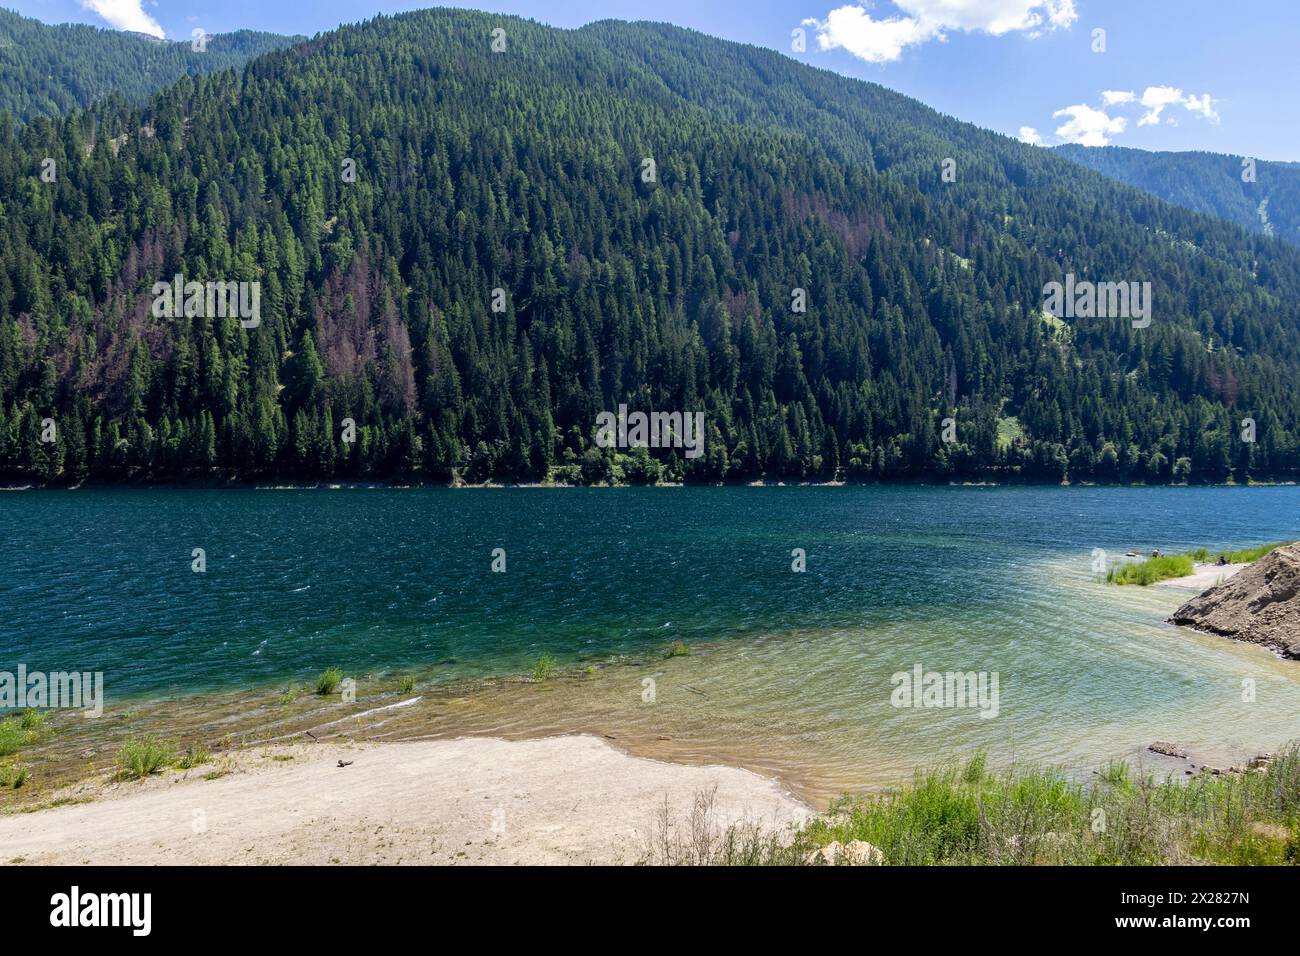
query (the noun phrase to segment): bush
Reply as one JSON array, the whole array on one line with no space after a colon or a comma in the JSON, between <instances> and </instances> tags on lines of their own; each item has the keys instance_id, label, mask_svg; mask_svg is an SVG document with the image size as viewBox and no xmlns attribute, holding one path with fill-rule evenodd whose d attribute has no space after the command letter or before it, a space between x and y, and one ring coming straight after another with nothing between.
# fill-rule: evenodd
<instances>
[{"instance_id":1,"label":"bush","mask_svg":"<svg viewBox=\"0 0 1300 956\"><path fill-rule=\"evenodd\" d=\"M8 788L17 789L22 787L28 778L29 772L27 768L13 765L0 767L0 788Z\"/></svg>"},{"instance_id":2,"label":"bush","mask_svg":"<svg viewBox=\"0 0 1300 956\"><path fill-rule=\"evenodd\" d=\"M171 765L174 759L174 747L155 738L132 738L124 743L117 756L117 763L121 770L120 776L124 779L142 779Z\"/></svg>"},{"instance_id":3,"label":"bush","mask_svg":"<svg viewBox=\"0 0 1300 956\"><path fill-rule=\"evenodd\" d=\"M542 682L547 680L554 676L558 668L554 657L548 652L542 654L534 664L532 670L532 677L534 681Z\"/></svg>"},{"instance_id":4,"label":"bush","mask_svg":"<svg viewBox=\"0 0 1300 956\"><path fill-rule=\"evenodd\" d=\"M339 667L330 667L321 673L316 682L316 694L326 696L334 693L342 681L344 675Z\"/></svg>"},{"instance_id":5,"label":"bush","mask_svg":"<svg viewBox=\"0 0 1300 956\"><path fill-rule=\"evenodd\" d=\"M11 755L27 742L29 734L22 729L19 718L13 717L0 719L0 757Z\"/></svg>"},{"instance_id":6,"label":"bush","mask_svg":"<svg viewBox=\"0 0 1300 956\"><path fill-rule=\"evenodd\" d=\"M208 763L211 759L211 754L207 749L201 746L190 746L176 763L177 769L187 770Z\"/></svg>"}]
</instances>

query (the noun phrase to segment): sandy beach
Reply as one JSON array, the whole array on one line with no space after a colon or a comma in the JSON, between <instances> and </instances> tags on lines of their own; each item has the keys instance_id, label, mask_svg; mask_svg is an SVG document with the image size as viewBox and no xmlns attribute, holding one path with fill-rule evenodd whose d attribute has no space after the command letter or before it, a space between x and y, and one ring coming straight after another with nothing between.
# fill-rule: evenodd
<instances>
[{"instance_id":1,"label":"sandy beach","mask_svg":"<svg viewBox=\"0 0 1300 956\"><path fill-rule=\"evenodd\" d=\"M255 748L225 757L220 763L131 782L83 784L63 796L88 801L0 818L0 838L5 864L476 864L636 863L644 858L666 803L672 820L684 822L697 796L715 791L713 824L747 823L780 828L807 816L809 808L770 779L739 768L674 764L628 755L593 735L570 735L519 742L484 737L370 744L331 742Z\"/></svg>"},{"instance_id":2,"label":"sandy beach","mask_svg":"<svg viewBox=\"0 0 1300 956\"><path fill-rule=\"evenodd\" d=\"M1245 568L1250 567L1249 562L1223 565L1211 564L1197 565L1193 574L1175 578L1171 578L1156 582L1155 587L1176 588L1199 592L1204 591L1230 578Z\"/></svg>"}]
</instances>

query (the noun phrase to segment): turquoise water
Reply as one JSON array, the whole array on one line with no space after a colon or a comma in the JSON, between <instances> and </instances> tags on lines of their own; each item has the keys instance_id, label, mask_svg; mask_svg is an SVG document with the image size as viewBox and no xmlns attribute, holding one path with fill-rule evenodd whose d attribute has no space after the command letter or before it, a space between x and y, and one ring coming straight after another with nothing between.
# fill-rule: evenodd
<instances>
[{"instance_id":1,"label":"turquoise water","mask_svg":"<svg viewBox=\"0 0 1300 956\"><path fill-rule=\"evenodd\" d=\"M1168 627L1161 620L1187 596L1167 589L1123 589L1097 584L1091 552L1233 546L1300 537L1300 488L1150 488L750 487L742 488L568 489L77 490L0 494L0 669L103 671L108 701L283 684L337 664L350 674L410 670L435 680L526 672L543 652L563 665L631 658L663 665L655 719L699 729L714 754L728 738L817 766L912 765L957 746L1003 747L1016 756L1064 756L1089 761L1175 734L1215 752L1274 745L1300 733L1300 666L1249 647ZM891 675L920 663L927 669L998 672L1000 717L985 720L972 710L902 710L890 706ZM552 699L545 724L563 730L567 713L590 715L595 700L630 723L646 721L638 674ZM692 648L692 657L662 663L663 649L679 638ZM807 573L791 573L793 548L806 550ZM1259 684L1257 701L1241 701L1241 680ZM673 695L674 675L689 675L692 693ZM190 570L195 547L206 550L206 573ZM505 549L506 573L491 571L495 548Z\"/></svg>"}]
</instances>

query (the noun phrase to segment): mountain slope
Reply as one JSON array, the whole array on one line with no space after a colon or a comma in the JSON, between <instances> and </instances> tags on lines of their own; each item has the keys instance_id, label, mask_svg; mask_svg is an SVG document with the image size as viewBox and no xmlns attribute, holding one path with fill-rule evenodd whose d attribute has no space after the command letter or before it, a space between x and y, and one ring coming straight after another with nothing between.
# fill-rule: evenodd
<instances>
[{"instance_id":1,"label":"mountain slope","mask_svg":"<svg viewBox=\"0 0 1300 956\"><path fill-rule=\"evenodd\" d=\"M1084 166L1182 207L1222 217L1252 232L1273 236L1300 246L1300 164L1254 161L1252 171L1243 167L1243 157L1203 152L1155 152L1119 147L1087 147L1071 144L1057 147L1055 151Z\"/></svg>"},{"instance_id":2,"label":"mountain slope","mask_svg":"<svg viewBox=\"0 0 1300 956\"><path fill-rule=\"evenodd\" d=\"M152 93L182 76L237 68L256 55L304 40L249 30L211 36L203 53L192 50L190 42L159 41L151 37L77 24L49 25L0 8L0 110L13 113L26 122L37 116L58 116L116 91L134 103L141 103Z\"/></svg>"},{"instance_id":3,"label":"mountain slope","mask_svg":"<svg viewBox=\"0 0 1300 956\"><path fill-rule=\"evenodd\" d=\"M254 60L242 73L180 79L140 113L110 102L51 126L0 124L0 473L58 481L280 476L719 481L771 477L1207 481L1295 475L1300 357L1300 251L1110 181L1063 158L951 119L885 89L809 68L776 54L665 26L607 22L568 32L496 15L437 10L375 19ZM595 446L597 416L626 402L635 411L703 411L706 441L699 458L677 449L627 455ZM1139 330L1127 319L1057 319L1043 315L1043 286L1064 277L1152 283L1153 324ZM154 318L152 284L179 274L187 280L260 282L260 322L252 329L225 317ZM54 184L38 177L46 156L62 171ZM1240 440L1245 417L1256 420L1256 442ZM56 441L40 441L46 417L58 423ZM505 29L505 52L491 51L495 28Z\"/></svg>"}]
</instances>

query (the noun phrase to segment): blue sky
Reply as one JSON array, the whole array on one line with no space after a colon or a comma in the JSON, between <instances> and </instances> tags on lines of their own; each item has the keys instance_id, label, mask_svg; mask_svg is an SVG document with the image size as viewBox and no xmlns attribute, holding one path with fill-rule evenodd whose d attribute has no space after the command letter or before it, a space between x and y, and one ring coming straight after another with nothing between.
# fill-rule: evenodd
<instances>
[{"instance_id":1,"label":"blue sky","mask_svg":"<svg viewBox=\"0 0 1300 956\"><path fill-rule=\"evenodd\" d=\"M1300 3L1290 0L1225 3L1218 0L770 0L663 0L653 3L607 0L481 2L462 6L526 16L560 27L575 27L596 19L664 20L720 37L775 48L801 61L886 85L961 119L1049 145L1067 141L1161 149L1200 149L1280 160L1300 161L1300 123L1291 97L1300 89ZM138 29L184 40L196 26L213 33L242 28L311 34L372 16L435 5L385 0L316 0L298 5L248 0L0 0L2 4L49 23L73 21ZM792 30L803 29L805 50L793 51Z\"/></svg>"}]
</instances>

